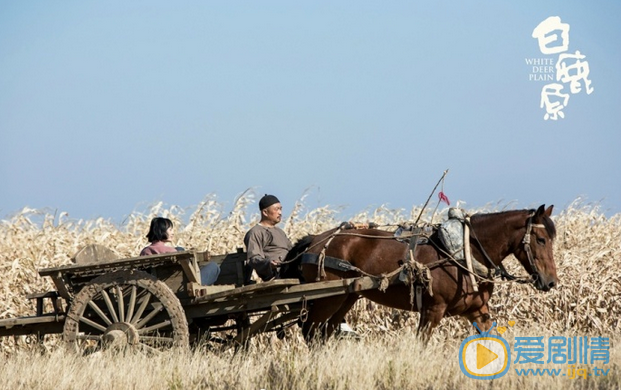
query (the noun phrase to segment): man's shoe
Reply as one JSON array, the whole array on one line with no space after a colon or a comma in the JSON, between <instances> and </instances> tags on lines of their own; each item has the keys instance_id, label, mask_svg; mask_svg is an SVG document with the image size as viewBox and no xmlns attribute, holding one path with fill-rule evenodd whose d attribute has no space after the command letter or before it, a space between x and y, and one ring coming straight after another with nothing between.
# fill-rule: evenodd
<instances>
[{"instance_id":1,"label":"man's shoe","mask_svg":"<svg viewBox=\"0 0 621 390\"><path fill-rule=\"evenodd\" d=\"M337 329L336 333L337 337L359 339L361 338L359 334L352 329L346 322L342 322Z\"/></svg>"}]
</instances>

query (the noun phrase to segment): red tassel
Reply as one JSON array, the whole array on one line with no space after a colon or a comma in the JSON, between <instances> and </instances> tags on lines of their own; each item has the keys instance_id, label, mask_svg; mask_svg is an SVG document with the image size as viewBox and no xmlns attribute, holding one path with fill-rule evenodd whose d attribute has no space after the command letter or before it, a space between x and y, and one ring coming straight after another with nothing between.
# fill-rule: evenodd
<instances>
[{"instance_id":1,"label":"red tassel","mask_svg":"<svg viewBox=\"0 0 621 390\"><path fill-rule=\"evenodd\" d=\"M445 202L446 204L450 206L450 202L447 196L441 191L438 194L438 196L441 202Z\"/></svg>"}]
</instances>

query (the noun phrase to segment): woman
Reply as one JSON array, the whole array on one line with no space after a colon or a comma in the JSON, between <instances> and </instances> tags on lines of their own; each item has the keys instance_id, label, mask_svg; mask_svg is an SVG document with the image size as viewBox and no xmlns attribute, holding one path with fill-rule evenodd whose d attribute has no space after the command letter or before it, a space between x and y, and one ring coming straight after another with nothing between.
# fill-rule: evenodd
<instances>
[{"instance_id":1,"label":"woman","mask_svg":"<svg viewBox=\"0 0 621 390\"><path fill-rule=\"evenodd\" d=\"M173 222L167 218L157 217L152 219L149 231L146 237L149 241L150 245L146 247L140 252L140 256L177 252L179 250L184 250L180 247L175 248L165 244L171 242L174 238ZM201 285L211 285L215 283L220 273L220 268L215 262L209 262L200 269L201 281Z\"/></svg>"},{"instance_id":2,"label":"woman","mask_svg":"<svg viewBox=\"0 0 621 390\"><path fill-rule=\"evenodd\" d=\"M171 242L174 237L173 224L171 220L167 218L157 217L152 219L149 231L146 237L151 244L143 249L140 253L140 256L152 255L166 253L177 252L176 248L167 245L165 244Z\"/></svg>"}]
</instances>

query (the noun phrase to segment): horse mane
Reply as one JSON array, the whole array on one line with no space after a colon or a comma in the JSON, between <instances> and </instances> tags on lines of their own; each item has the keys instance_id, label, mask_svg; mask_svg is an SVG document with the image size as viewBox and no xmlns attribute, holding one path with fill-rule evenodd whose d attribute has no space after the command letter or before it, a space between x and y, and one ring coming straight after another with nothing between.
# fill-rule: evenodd
<instances>
[{"instance_id":1,"label":"horse mane","mask_svg":"<svg viewBox=\"0 0 621 390\"><path fill-rule=\"evenodd\" d=\"M535 214L537 210L535 209L526 209L522 210L513 210L497 212L489 213L474 214L471 218L478 222L481 221L485 221L486 219L495 218L501 216L509 216L515 214L524 214L525 219L529 215ZM550 217L544 214L542 217L542 221L549 236L553 239L556 237L556 229L554 223Z\"/></svg>"},{"instance_id":2,"label":"horse mane","mask_svg":"<svg viewBox=\"0 0 621 390\"><path fill-rule=\"evenodd\" d=\"M543 223L547 232L551 239L554 239L556 236L556 229L554 223L550 217L544 214L543 219Z\"/></svg>"},{"instance_id":3,"label":"horse mane","mask_svg":"<svg viewBox=\"0 0 621 390\"><path fill-rule=\"evenodd\" d=\"M303 282L304 280L299 267L301 263L301 254L309 247L316 236L314 235L307 235L296 242L288 253L284 260L284 263L280 271L279 277L284 279L289 278L296 278Z\"/></svg>"}]
</instances>

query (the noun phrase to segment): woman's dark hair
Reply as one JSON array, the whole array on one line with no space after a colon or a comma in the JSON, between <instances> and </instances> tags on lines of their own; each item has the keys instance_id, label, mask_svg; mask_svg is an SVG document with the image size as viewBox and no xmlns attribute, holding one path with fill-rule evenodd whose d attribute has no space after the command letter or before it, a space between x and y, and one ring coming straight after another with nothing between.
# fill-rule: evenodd
<instances>
[{"instance_id":1,"label":"woman's dark hair","mask_svg":"<svg viewBox=\"0 0 621 390\"><path fill-rule=\"evenodd\" d=\"M164 241L168 239L167 230L173 227L172 221L167 218L157 217L152 219L150 226L149 232L146 236L149 242Z\"/></svg>"}]
</instances>

